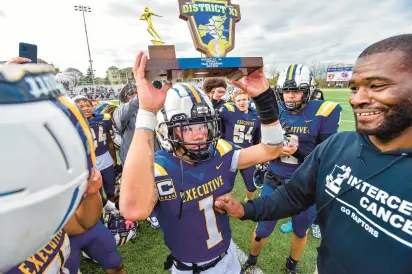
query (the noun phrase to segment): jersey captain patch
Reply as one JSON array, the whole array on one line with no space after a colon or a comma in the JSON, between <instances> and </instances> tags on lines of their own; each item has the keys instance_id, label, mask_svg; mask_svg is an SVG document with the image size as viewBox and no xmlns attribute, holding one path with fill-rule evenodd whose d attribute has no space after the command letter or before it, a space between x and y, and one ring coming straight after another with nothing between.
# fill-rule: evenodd
<instances>
[{"instance_id":1,"label":"jersey captain patch","mask_svg":"<svg viewBox=\"0 0 412 274\"><path fill-rule=\"evenodd\" d=\"M159 195L159 200L161 201L168 200L172 200L177 198L176 192L174 187L173 180L171 179L164 179L166 180L162 180L155 182L157 191L158 191Z\"/></svg>"}]
</instances>

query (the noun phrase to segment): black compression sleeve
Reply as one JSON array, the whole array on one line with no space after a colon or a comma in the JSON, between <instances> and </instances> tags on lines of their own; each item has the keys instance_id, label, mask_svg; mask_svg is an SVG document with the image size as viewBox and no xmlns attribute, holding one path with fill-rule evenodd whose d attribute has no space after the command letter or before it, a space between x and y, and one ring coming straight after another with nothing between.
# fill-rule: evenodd
<instances>
[{"instance_id":1,"label":"black compression sleeve","mask_svg":"<svg viewBox=\"0 0 412 274\"><path fill-rule=\"evenodd\" d=\"M276 97L273 90L269 87L270 88L263 93L253 98L261 123L265 125L266 124L270 124L278 120L279 118L279 112Z\"/></svg>"}]
</instances>

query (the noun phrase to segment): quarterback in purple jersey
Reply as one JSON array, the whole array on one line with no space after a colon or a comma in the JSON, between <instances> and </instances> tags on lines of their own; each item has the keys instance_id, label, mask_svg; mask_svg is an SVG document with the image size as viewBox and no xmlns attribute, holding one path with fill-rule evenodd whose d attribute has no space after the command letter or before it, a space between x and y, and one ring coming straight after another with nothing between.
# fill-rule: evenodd
<instances>
[{"instance_id":1,"label":"quarterback in purple jersey","mask_svg":"<svg viewBox=\"0 0 412 274\"><path fill-rule=\"evenodd\" d=\"M114 168L117 162L115 149L113 140L111 136L111 131L113 128L113 124L110 115L108 114L93 113L91 101L84 97L80 97L75 99L76 104L81 108L85 116L88 120L94 142L96 157L96 168L101 172L103 179L103 187L108 199L113 202L115 199L115 185L116 173Z\"/></svg>"},{"instance_id":2,"label":"quarterback in purple jersey","mask_svg":"<svg viewBox=\"0 0 412 274\"><path fill-rule=\"evenodd\" d=\"M249 107L249 97L245 91L237 90L233 96L234 103L226 103L220 110L220 114L222 121L222 130L224 139L231 142L240 147L245 148L249 147L260 142L260 123L257 112L256 110ZM242 176L246 186L246 195L245 202L250 199L253 199L256 188L253 181L253 176L255 169L254 165L246 169L240 170Z\"/></svg>"},{"instance_id":3,"label":"quarterback in purple jersey","mask_svg":"<svg viewBox=\"0 0 412 274\"><path fill-rule=\"evenodd\" d=\"M311 101L310 97L313 84L311 75L308 68L300 64L291 65L280 75L276 92L278 98L280 114L280 121L285 131L285 141L283 151L280 157L269 162L269 170L265 176L264 183L261 196L269 195L279 186L286 183L308 155L314 150L316 146L338 131L340 116L342 110L341 106L335 103L321 100ZM302 255L307 239L307 231L315 219L316 209L313 205L307 210L293 217L291 222L293 227L290 256L286 259L286 274L297 274L296 266ZM242 269L242 273L252 273L257 263L257 259L278 221L264 221L259 223L252 236L250 256Z\"/></svg>"},{"instance_id":4,"label":"quarterback in purple jersey","mask_svg":"<svg viewBox=\"0 0 412 274\"><path fill-rule=\"evenodd\" d=\"M134 68L134 73L139 91L139 100L140 108L137 115L135 134L124 166L120 202L121 213L129 220L144 220L154 208L161 222L166 244L170 250L173 261L172 273L236 274L240 273L240 265L231 240L231 232L228 215L216 215L213 206L215 197L224 193L229 193L233 188L235 172L275 158L280 154L283 141L283 132L278 121L278 110L275 96L268 83L262 69L247 76L245 83L233 81L239 88L246 91L255 101L262 125L262 143L243 149L238 149L231 143L220 139L219 118L206 94L202 91L188 84L164 85L161 90L156 89L145 77L147 57L139 52ZM164 150L153 153L154 132L155 128L157 137Z\"/></svg>"}]
</instances>

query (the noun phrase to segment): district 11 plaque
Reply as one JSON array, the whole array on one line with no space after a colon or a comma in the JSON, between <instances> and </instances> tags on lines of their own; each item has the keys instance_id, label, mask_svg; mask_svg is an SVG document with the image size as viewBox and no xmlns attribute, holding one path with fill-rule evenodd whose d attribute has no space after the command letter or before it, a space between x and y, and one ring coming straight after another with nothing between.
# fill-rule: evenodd
<instances>
[{"instance_id":1,"label":"district 11 plaque","mask_svg":"<svg viewBox=\"0 0 412 274\"><path fill-rule=\"evenodd\" d=\"M231 80L237 80L263 67L263 57L226 57L228 53L235 48L235 35L236 23L241 20L240 5L231 4L231 0L178 0L179 4L180 18L186 21L196 50L205 55L205 57L199 58L176 58L175 46L171 45L156 44L149 47L149 57L146 68L148 78L152 80L159 80L166 79L168 80L179 79L214 77L226 77Z\"/></svg>"}]
</instances>

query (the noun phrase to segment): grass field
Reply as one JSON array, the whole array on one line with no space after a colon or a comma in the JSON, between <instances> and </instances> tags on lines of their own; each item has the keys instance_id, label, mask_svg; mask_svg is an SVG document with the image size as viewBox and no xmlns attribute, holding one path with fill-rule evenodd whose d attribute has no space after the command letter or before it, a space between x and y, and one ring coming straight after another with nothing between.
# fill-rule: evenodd
<instances>
[{"instance_id":1,"label":"grass field","mask_svg":"<svg viewBox=\"0 0 412 274\"><path fill-rule=\"evenodd\" d=\"M139 225L137 238L127 244L119 249L120 253L123 258L127 273L134 274L156 274L171 273L163 270L163 264L165 259L168 254L168 250L164 244L163 239L163 234L160 229L154 230L147 221L141 221ZM270 240L259 257L259 266L264 273L274 274L283 273L283 269L285 262L285 258L289 255L290 243L290 234L284 234L279 231L279 224L272 235ZM340 131L354 130L353 112L348 102L349 91L340 89L325 90L325 97L328 101L332 101L340 104L343 109L340 128ZM245 254L249 254L250 237L256 224L250 221L242 221L231 219L231 225L233 232L233 239L238 246L242 249ZM299 265L300 274L312 274L315 267L317 253L316 248L320 245L320 240L313 238L309 232L308 243ZM82 259L81 270L82 274L93 274L104 273L99 266L88 260ZM233 193L239 200L243 200L244 196L244 185L241 177L238 176ZM287 220L280 220L279 223L282 224Z\"/></svg>"}]
</instances>

